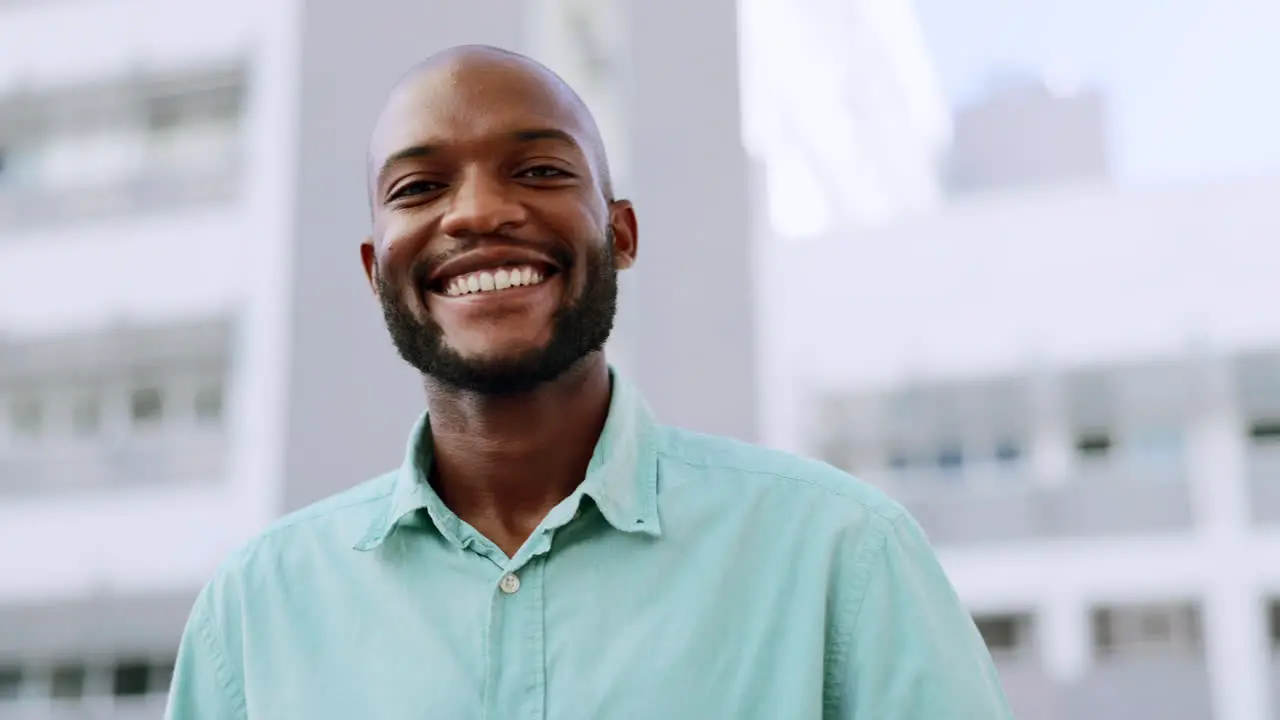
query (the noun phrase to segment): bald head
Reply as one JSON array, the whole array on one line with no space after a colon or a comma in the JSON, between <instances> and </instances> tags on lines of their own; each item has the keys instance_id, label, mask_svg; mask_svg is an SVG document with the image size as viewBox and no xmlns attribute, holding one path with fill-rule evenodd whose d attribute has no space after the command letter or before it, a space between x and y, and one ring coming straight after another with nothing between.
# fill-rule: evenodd
<instances>
[{"instance_id":1,"label":"bald head","mask_svg":"<svg viewBox=\"0 0 1280 720\"><path fill-rule=\"evenodd\" d=\"M472 131L480 131L511 115L523 112L532 124L524 130L559 131L579 147L589 160L594 180L606 202L614 199L607 157L599 129L584 101L566 82L546 66L524 55L486 45L461 45L438 52L410 68L395 85L376 122L368 153L371 196L376 196L379 176L400 152L414 148L409 137L422 134L434 115L462 115Z\"/></svg>"}]
</instances>

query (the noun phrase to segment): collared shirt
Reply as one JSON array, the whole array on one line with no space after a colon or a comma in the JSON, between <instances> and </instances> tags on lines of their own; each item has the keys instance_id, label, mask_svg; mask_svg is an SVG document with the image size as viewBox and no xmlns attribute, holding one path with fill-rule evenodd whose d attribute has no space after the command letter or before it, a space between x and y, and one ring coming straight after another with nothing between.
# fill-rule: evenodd
<instances>
[{"instance_id":1,"label":"collared shirt","mask_svg":"<svg viewBox=\"0 0 1280 720\"><path fill-rule=\"evenodd\" d=\"M174 720L410 720L608 720L612 719L725 720L1001 720L1012 718L985 646L916 523L896 504L870 487L827 465L741 443L656 425L635 389L615 376L608 419L580 488L553 509L513 558L508 556L446 507L428 481L430 432L425 414L413 432L401 468L283 519L227 560L198 597L181 644L166 716Z\"/></svg>"}]
</instances>

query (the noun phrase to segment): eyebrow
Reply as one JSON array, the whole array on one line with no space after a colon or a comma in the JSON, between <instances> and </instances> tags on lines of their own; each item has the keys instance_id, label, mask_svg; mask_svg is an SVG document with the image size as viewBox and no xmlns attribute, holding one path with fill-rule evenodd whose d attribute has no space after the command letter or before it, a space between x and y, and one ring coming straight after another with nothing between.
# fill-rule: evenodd
<instances>
[{"instance_id":1,"label":"eyebrow","mask_svg":"<svg viewBox=\"0 0 1280 720\"><path fill-rule=\"evenodd\" d=\"M513 131L507 134L508 138L520 143L528 143L546 140L552 140L566 144L582 152L580 144L572 134L556 128L532 128ZM387 174L395 165L407 160L426 158L436 154L442 149L440 144L422 144L404 148L389 155L382 164L377 176L377 181L380 185Z\"/></svg>"}]
</instances>

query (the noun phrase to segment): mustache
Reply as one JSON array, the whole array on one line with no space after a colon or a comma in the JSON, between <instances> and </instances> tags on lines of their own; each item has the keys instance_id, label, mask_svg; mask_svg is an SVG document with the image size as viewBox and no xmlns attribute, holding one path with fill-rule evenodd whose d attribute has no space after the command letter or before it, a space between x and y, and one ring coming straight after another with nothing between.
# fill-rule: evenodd
<instances>
[{"instance_id":1,"label":"mustache","mask_svg":"<svg viewBox=\"0 0 1280 720\"><path fill-rule=\"evenodd\" d=\"M532 243L512 239L500 236L469 239L447 250L424 256L415 262L410 272L414 284L421 287L427 283L433 269L457 256L470 252L483 245L496 242L505 245L519 247L534 247ZM536 248L549 256L556 265L566 272L570 270L575 263L575 257L572 251L562 243L558 243L548 248Z\"/></svg>"}]
</instances>

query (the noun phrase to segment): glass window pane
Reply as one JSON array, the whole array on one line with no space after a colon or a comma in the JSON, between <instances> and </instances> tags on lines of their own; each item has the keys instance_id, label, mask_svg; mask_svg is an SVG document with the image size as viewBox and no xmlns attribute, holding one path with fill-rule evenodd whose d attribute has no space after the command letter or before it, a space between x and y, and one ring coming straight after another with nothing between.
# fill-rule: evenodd
<instances>
[{"instance_id":1,"label":"glass window pane","mask_svg":"<svg viewBox=\"0 0 1280 720\"><path fill-rule=\"evenodd\" d=\"M11 666L0 666L0 700L11 699L15 699L19 697L21 693L23 681L23 673L21 667Z\"/></svg>"},{"instance_id":2,"label":"glass window pane","mask_svg":"<svg viewBox=\"0 0 1280 720\"><path fill-rule=\"evenodd\" d=\"M223 407L223 390L219 384L202 388L195 395L195 414L197 419L203 423L217 423L222 419Z\"/></svg>"},{"instance_id":3,"label":"glass window pane","mask_svg":"<svg viewBox=\"0 0 1280 720\"><path fill-rule=\"evenodd\" d=\"M1015 462L1021 458L1023 453L1021 445L1013 441L1004 441L997 445L995 452L996 460L1002 463L1010 463Z\"/></svg>"},{"instance_id":4,"label":"glass window pane","mask_svg":"<svg viewBox=\"0 0 1280 720\"><path fill-rule=\"evenodd\" d=\"M150 387L136 390L132 395L131 404L131 417L136 425L148 425L157 423L163 418L164 406L162 393L158 388Z\"/></svg>"},{"instance_id":5,"label":"glass window pane","mask_svg":"<svg viewBox=\"0 0 1280 720\"><path fill-rule=\"evenodd\" d=\"M951 472L957 471L963 466L963 452L961 448L954 446L944 448L938 453L937 460L938 467L946 471Z\"/></svg>"},{"instance_id":6,"label":"glass window pane","mask_svg":"<svg viewBox=\"0 0 1280 720\"><path fill-rule=\"evenodd\" d=\"M975 618L975 623L986 644L991 651L1011 651L1017 649L1019 642L1019 625L1018 618L1010 616L992 616Z\"/></svg>"},{"instance_id":7,"label":"glass window pane","mask_svg":"<svg viewBox=\"0 0 1280 720\"><path fill-rule=\"evenodd\" d=\"M1251 424L1249 430L1249 434L1252 441L1257 444L1267 445L1272 444L1280 444L1280 420L1271 419L1255 421Z\"/></svg>"},{"instance_id":8,"label":"glass window pane","mask_svg":"<svg viewBox=\"0 0 1280 720\"><path fill-rule=\"evenodd\" d=\"M1272 647L1280 651L1280 600L1273 600L1269 606L1269 629Z\"/></svg>"},{"instance_id":9,"label":"glass window pane","mask_svg":"<svg viewBox=\"0 0 1280 720\"><path fill-rule=\"evenodd\" d=\"M172 660L164 662L158 663L153 666L150 681L150 692L155 693L168 692L171 684L175 665L175 661Z\"/></svg>"},{"instance_id":10,"label":"glass window pane","mask_svg":"<svg viewBox=\"0 0 1280 720\"><path fill-rule=\"evenodd\" d=\"M63 666L55 667L52 673L50 690L52 698L59 699L73 699L83 697L85 688L87 671L83 665L65 665Z\"/></svg>"},{"instance_id":11,"label":"glass window pane","mask_svg":"<svg viewBox=\"0 0 1280 720\"><path fill-rule=\"evenodd\" d=\"M149 663L145 662L123 662L116 665L114 672L113 695L127 697L144 695L148 693L151 671Z\"/></svg>"},{"instance_id":12,"label":"glass window pane","mask_svg":"<svg viewBox=\"0 0 1280 720\"><path fill-rule=\"evenodd\" d=\"M1077 439L1076 444L1078 454L1084 458L1102 458L1107 456L1111 450L1112 442L1110 437L1107 433L1098 431L1082 433Z\"/></svg>"}]
</instances>

